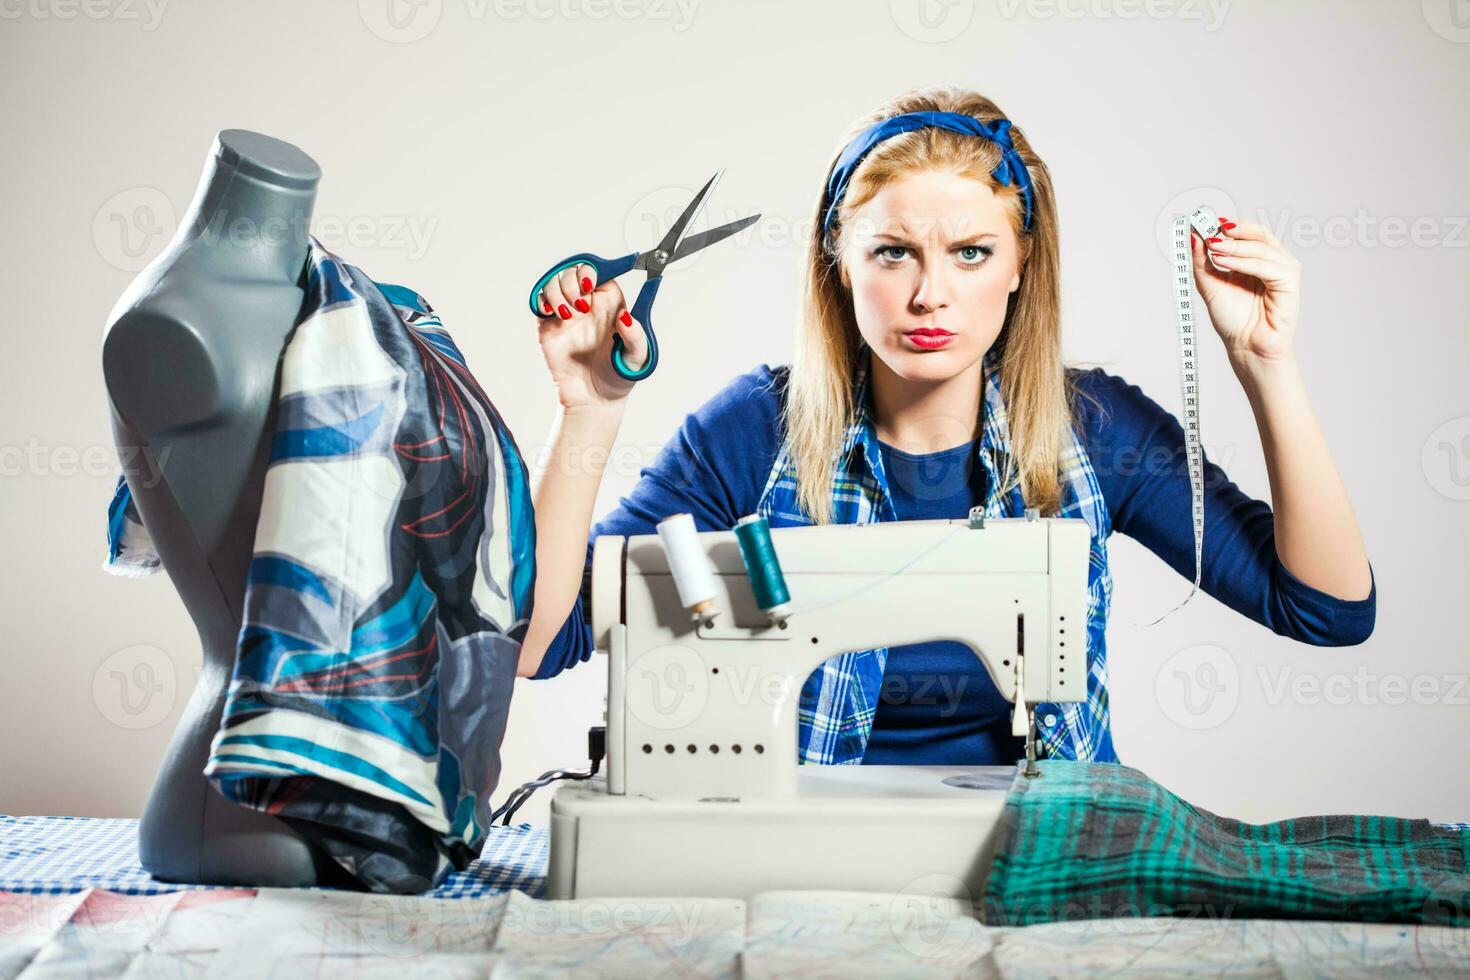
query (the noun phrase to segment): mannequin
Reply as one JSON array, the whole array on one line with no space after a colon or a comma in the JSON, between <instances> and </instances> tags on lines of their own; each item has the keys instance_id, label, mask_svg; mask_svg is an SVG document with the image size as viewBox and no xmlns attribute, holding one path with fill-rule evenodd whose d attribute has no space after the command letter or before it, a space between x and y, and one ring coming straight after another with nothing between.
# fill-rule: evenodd
<instances>
[{"instance_id":1,"label":"mannequin","mask_svg":"<svg viewBox=\"0 0 1470 980\"><path fill-rule=\"evenodd\" d=\"M309 223L321 170L311 158L290 144L241 129L219 132L194 199L170 245L129 286L110 314L103 345L103 365L115 436L139 513L202 641L203 670L161 766L141 820L139 850L142 864L154 877L171 881L266 886L351 885L351 878L297 832L271 815L239 806L217 794L202 774L224 705L243 615L245 588L274 425L278 362L303 302Z\"/></svg>"}]
</instances>

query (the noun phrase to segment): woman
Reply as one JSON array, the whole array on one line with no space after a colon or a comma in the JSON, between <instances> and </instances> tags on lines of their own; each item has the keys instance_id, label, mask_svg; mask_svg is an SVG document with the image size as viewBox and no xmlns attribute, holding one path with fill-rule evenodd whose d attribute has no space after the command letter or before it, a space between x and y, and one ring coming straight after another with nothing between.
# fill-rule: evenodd
<instances>
[{"instance_id":1,"label":"woman","mask_svg":"<svg viewBox=\"0 0 1470 980\"><path fill-rule=\"evenodd\" d=\"M830 171L814 220L804 312L791 368L760 367L737 378L687 420L628 497L591 534L649 534L666 515L689 511L701 530L727 530L745 513L767 513L773 526L963 517L978 503L992 516L1019 516L1028 505L1050 515L1085 518L1092 530L1087 702L1037 709L1039 749L1046 756L1116 762L1109 724L1104 635L1111 591L1106 542L1115 529L1142 542L1183 575L1192 576L1194 555L1183 428L1165 409L1115 375L1067 368L1061 361L1057 219L1048 169L993 103L980 95L946 88L905 94L852 126ZM1257 419L1276 507L1249 498L1207 459L1202 590L1276 632L1315 645L1359 644L1373 631L1376 586L1347 496L1311 409L1294 356L1301 266L1263 225L1224 220L1222 238L1191 239L1197 287ZM548 288L539 338L562 403L550 461L536 493L538 535L535 610L522 650L520 674L545 678L591 655L579 592L594 497L631 388L608 365L612 331L618 331L636 368L645 352L641 328L627 315L619 287L570 272ZM971 650L957 643L925 643L834 657L808 679L799 712L801 760L828 763L1004 764L1019 757L1006 704Z\"/></svg>"}]
</instances>

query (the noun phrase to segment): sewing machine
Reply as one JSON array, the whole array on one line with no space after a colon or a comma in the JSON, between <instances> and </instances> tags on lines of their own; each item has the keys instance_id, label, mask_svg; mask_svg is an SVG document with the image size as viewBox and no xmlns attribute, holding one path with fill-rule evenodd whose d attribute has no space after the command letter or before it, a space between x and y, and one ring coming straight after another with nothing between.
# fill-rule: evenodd
<instances>
[{"instance_id":1,"label":"sewing machine","mask_svg":"<svg viewBox=\"0 0 1470 980\"><path fill-rule=\"evenodd\" d=\"M969 519L771 529L771 540L790 589L791 609L778 621L759 610L733 532L700 533L719 590L712 609L696 616L682 605L659 536L601 537L595 542L591 584L594 640L608 659L607 767L598 777L560 787L552 799L548 897L651 896L747 897L772 888L936 893L979 898L1008 788L1026 765L982 767L799 765L797 700L806 678L826 660L846 652L934 640L965 642L976 651L1001 694L1016 705L1016 733L1027 735L1027 758L1034 758L1036 703L1085 699L1090 528L1081 519L985 518L978 510Z\"/></svg>"}]
</instances>

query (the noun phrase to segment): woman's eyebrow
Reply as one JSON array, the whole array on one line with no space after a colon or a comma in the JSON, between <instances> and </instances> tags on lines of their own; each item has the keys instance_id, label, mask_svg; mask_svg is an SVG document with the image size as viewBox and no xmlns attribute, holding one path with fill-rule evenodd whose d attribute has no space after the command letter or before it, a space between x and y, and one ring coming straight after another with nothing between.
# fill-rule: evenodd
<instances>
[{"instance_id":1,"label":"woman's eyebrow","mask_svg":"<svg viewBox=\"0 0 1470 980\"><path fill-rule=\"evenodd\" d=\"M961 247L979 242L989 238L999 238L998 234L994 232L983 232L968 237L950 242L950 247ZM917 244L905 235L894 232L881 231L875 233L875 237L907 245Z\"/></svg>"}]
</instances>

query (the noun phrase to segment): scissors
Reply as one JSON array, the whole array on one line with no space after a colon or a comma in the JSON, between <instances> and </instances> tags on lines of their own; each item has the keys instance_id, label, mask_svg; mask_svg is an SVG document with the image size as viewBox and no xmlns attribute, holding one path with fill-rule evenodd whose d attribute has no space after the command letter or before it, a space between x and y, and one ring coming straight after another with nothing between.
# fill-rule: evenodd
<instances>
[{"instance_id":1,"label":"scissors","mask_svg":"<svg viewBox=\"0 0 1470 980\"><path fill-rule=\"evenodd\" d=\"M644 330L648 353L645 365L635 372L623 359L624 345L621 338L614 334L611 358L615 371L626 380L639 381L651 376L658 363L658 346L651 321L651 306L662 280L662 273L668 265L742 230L761 218L758 213L684 239L684 232L691 221L699 214L710 191L724 173L723 167L703 187L652 251L636 252L612 260L590 253L578 253L558 262L538 279L529 296L530 309L538 317L548 316L544 309L542 291L546 284L566 269L583 264L593 266L598 284L614 279L634 269L643 269L648 274L630 313Z\"/></svg>"}]
</instances>

